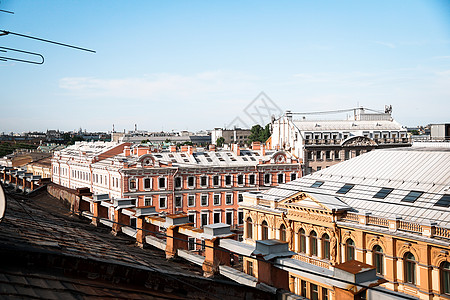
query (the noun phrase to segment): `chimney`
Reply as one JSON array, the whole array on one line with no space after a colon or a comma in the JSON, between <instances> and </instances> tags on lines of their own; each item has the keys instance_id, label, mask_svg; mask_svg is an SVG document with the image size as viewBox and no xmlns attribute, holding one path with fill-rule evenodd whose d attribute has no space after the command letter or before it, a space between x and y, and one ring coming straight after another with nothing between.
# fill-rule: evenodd
<instances>
[{"instance_id":1,"label":"chimney","mask_svg":"<svg viewBox=\"0 0 450 300\"><path fill-rule=\"evenodd\" d=\"M139 156L149 153L149 147L145 147L141 146L137 148L137 155Z\"/></svg>"},{"instance_id":2,"label":"chimney","mask_svg":"<svg viewBox=\"0 0 450 300\"><path fill-rule=\"evenodd\" d=\"M240 156L240 148L239 144L232 144L232 151L238 156Z\"/></svg>"},{"instance_id":3,"label":"chimney","mask_svg":"<svg viewBox=\"0 0 450 300\"><path fill-rule=\"evenodd\" d=\"M261 147L261 155L263 156L267 155L264 153L266 153L265 144L262 144Z\"/></svg>"},{"instance_id":4,"label":"chimney","mask_svg":"<svg viewBox=\"0 0 450 300\"><path fill-rule=\"evenodd\" d=\"M260 150L261 148L261 143L259 142L252 142L252 149L255 150Z\"/></svg>"},{"instance_id":5,"label":"chimney","mask_svg":"<svg viewBox=\"0 0 450 300\"><path fill-rule=\"evenodd\" d=\"M130 147L129 146L125 146L124 149L124 156L126 156L126 157L131 155Z\"/></svg>"},{"instance_id":6,"label":"chimney","mask_svg":"<svg viewBox=\"0 0 450 300\"><path fill-rule=\"evenodd\" d=\"M191 155L192 155L194 151L194 147L190 146L187 147L187 152Z\"/></svg>"},{"instance_id":7,"label":"chimney","mask_svg":"<svg viewBox=\"0 0 450 300\"><path fill-rule=\"evenodd\" d=\"M212 145L209 145L209 151L216 151L216 146L214 144L210 144Z\"/></svg>"},{"instance_id":8,"label":"chimney","mask_svg":"<svg viewBox=\"0 0 450 300\"><path fill-rule=\"evenodd\" d=\"M171 145L170 148L170 152L177 152L177 148L176 145Z\"/></svg>"},{"instance_id":9,"label":"chimney","mask_svg":"<svg viewBox=\"0 0 450 300\"><path fill-rule=\"evenodd\" d=\"M181 145L181 150L179 151L184 152L188 152L188 146L184 145L182 147Z\"/></svg>"}]
</instances>

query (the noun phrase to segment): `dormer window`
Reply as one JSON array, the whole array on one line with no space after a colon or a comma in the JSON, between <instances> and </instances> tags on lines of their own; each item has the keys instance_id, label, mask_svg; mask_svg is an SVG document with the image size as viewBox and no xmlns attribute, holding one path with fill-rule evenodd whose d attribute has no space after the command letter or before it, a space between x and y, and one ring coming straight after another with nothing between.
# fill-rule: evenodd
<instances>
[{"instance_id":1,"label":"dormer window","mask_svg":"<svg viewBox=\"0 0 450 300\"><path fill-rule=\"evenodd\" d=\"M392 188L382 188L381 190L376 193L373 197L374 198L383 199L387 197L393 190Z\"/></svg>"}]
</instances>

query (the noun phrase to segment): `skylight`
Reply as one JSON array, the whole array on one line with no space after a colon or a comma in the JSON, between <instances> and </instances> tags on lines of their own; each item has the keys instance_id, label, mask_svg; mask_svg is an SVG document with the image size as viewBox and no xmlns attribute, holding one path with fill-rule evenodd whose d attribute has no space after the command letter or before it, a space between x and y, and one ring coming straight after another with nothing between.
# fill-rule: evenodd
<instances>
[{"instance_id":1,"label":"skylight","mask_svg":"<svg viewBox=\"0 0 450 300\"><path fill-rule=\"evenodd\" d=\"M450 207L450 195L448 194L444 195L435 203L435 206L446 207Z\"/></svg>"},{"instance_id":2,"label":"skylight","mask_svg":"<svg viewBox=\"0 0 450 300\"><path fill-rule=\"evenodd\" d=\"M423 193L424 192L418 191L411 191L400 201L404 202L408 202L412 203L416 201Z\"/></svg>"},{"instance_id":3,"label":"skylight","mask_svg":"<svg viewBox=\"0 0 450 300\"><path fill-rule=\"evenodd\" d=\"M313 188L317 188L323 185L324 182L322 181L317 181L310 186Z\"/></svg>"},{"instance_id":4,"label":"skylight","mask_svg":"<svg viewBox=\"0 0 450 300\"><path fill-rule=\"evenodd\" d=\"M355 186L352 184L345 184L344 186L339 189L336 193L343 194L345 194L353 188Z\"/></svg>"},{"instance_id":5,"label":"skylight","mask_svg":"<svg viewBox=\"0 0 450 300\"><path fill-rule=\"evenodd\" d=\"M381 190L376 193L373 197L374 198L383 199L387 197L393 190L392 188L381 188Z\"/></svg>"}]
</instances>

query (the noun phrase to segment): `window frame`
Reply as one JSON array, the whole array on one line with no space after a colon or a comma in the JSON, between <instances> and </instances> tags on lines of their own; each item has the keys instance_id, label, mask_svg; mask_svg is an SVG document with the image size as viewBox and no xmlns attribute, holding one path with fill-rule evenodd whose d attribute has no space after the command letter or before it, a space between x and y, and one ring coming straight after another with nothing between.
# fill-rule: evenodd
<instances>
[{"instance_id":1,"label":"window frame","mask_svg":"<svg viewBox=\"0 0 450 300\"><path fill-rule=\"evenodd\" d=\"M160 195L158 199L158 205L159 209L167 209L167 196ZM164 199L164 206L161 206L161 200Z\"/></svg>"}]
</instances>

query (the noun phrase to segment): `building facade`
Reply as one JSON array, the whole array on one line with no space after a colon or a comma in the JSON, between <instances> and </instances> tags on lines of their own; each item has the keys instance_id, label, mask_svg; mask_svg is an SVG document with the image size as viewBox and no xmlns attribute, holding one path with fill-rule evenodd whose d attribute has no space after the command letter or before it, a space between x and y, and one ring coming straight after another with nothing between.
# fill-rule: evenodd
<instances>
[{"instance_id":1,"label":"building facade","mask_svg":"<svg viewBox=\"0 0 450 300\"><path fill-rule=\"evenodd\" d=\"M363 108L354 109L354 118L347 120L294 120L290 111L272 123L273 132L268 144L270 149L285 149L304 161L304 174L310 174L374 149L410 146L411 142L406 131L400 124L393 120L390 111L383 113L366 113Z\"/></svg>"},{"instance_id":2,"label":"building facade","mask_svg":"<svg viewBox=\"0 0 450 300\"><path fill-rule=\"evenodd\" d=\"M187 213L191 221L198 227L213 223L225 223L237 227L242 224L243 212L238 209L238 204L242 199L242 192L264 190L282 183L289 182L301 176L300 162L284 151L266 151L255 144L254 149L242 149L235 144L232 151L215 151L214 146L209 150L194 148L190 146L182 146L179 152L174 145L169 151L157 152L148 147L141 145L106 143L78 143L59 152L55 152L52 161L52 182L74 189L88 186L93 194L107 194L112 198L134 198L137 206L154 206L157 212L171 214L179 212Z\"/></svg>"},{"instance_id":3,"label":"building facade","mask_svg":"<svg viewBox=\"0 0 450 300\"><path fill-rule=\"evenodd\" d=\"M400 292L419 299L450 299L450 150L443 148L399 148L374 151L289 183L281 185L261 193L246 193L240 206L244 211L244 242L254 245L257 240L276 239L288 242L290 250L296 252L293 258L299 261L306 272L295 270L289 272L289 287L291 291L310 299L339 299L331 282L315 274L329 274L337 265L354 260L374 266L378 276L387 281L382 285L385 289ZM254 259L244 259L244 268L248 274L254 274L257 263ZM355 295L355 299L368 298L367 294Z\"/></svg>"},{"instance_id":4,"label":"building facade","mask_svg":"<svg viewBox=\"0 0 450 300\"><path fill-rule=\"evenodd\" d=\"M248 138L251 134L251 130L249 129L243 129L239 128L229 129L215 128L211 133L211 143L216 144L218 138L223 137L224 139L224 143L227 144L231 144L236 143L240 145L240 146L244 146L245 144L249 144Z\"/></svg>"}]
</instances>

